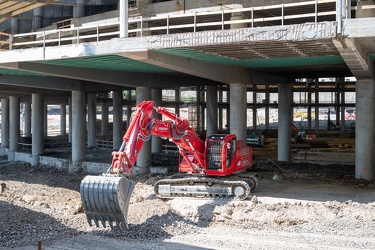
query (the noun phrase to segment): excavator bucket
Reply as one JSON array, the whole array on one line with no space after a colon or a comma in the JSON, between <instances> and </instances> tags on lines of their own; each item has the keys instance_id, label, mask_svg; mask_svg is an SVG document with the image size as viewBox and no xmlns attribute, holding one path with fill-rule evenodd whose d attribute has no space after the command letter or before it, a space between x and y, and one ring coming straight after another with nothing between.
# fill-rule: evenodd
<instances>
[{"instance_id":1,"label":"excavator bucket","mask_svg":"<svg viewBox=\"0 0 375 250\"><path fill-rule=\"evenodd\" d=\"M112 229L114 225L122 229L127 228L127 217L130 198L134 188L135 184L134 182L124 177L104 176L86 176L82 181L80 185L80 193L83 206L88 222L92 227L92 220L98 228L101 221L102 226L106 228L106 221Z\"/></svg>"}]
</instances>

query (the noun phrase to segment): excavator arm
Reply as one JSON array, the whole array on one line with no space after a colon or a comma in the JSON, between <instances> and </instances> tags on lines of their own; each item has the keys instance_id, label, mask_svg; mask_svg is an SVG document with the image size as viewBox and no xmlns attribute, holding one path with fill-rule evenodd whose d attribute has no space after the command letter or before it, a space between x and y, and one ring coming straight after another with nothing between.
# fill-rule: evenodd
<instances>
[{"instance_id":1,"label":"excavator arm","mask_svg":"<svg viewBox=\"0 0 375 250\"><path fill-rule=\"evenodd\" d=\"M175 144L177 145L182 156L191 168L190 173L203 173L204 147L204 143L190 125L188 121L168 111L163 107L155 107L153 101L146 101L136 106L136 111L132 114L132 118L127 131L123 137L123 142L119 150L112 153L113 157L111 167L108 171L112 174L118 174L122 173L129 174L137 159L139 153L143 146L144 142L149 139L151 135L171 140ZM160 120L152 117L153 112L156 112L167 118L166 120ZM185 152L186 150L194 159L189 158Z\"/></svg>"},{"instance_id":2,"label":"excavator arm","mask_svg":"<svg viewBox=\"0 0 375 250\"><path fill-rule=\"evenodd\" d=\"M112 162L110 167L105 174L98 176L87 176L81 181L80 189L81 199L88 223L92 226L92 220L98 228L100 221L105 228L107 221L112 228L114 223L119 227L127 227L127 214L130 198L135 185L133 181L129 180L126 176L130 174L145 141L149 139L151 135L169 139L177 145L181 154L189 167L186 172L195 173L203 173L204 143L192 128L187 120L183 119L161 107L156 108L153 101L146 101L137 105L135 112L133 112L131 121L127 130L123 137L123 141L119 150L112 153ZM152 117L153 112L160 113L168 119L163 121Z\"/></svg>"}]
</instances>

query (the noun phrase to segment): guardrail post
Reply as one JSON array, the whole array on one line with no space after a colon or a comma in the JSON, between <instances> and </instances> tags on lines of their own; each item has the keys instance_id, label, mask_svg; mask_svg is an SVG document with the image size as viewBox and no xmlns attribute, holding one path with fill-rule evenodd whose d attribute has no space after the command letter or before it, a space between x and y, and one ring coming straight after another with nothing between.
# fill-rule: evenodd
<instances>
[{"instance_id":1,"label":"guardrail post","mask_svg":"<svg viewBox=\"0 0 375 250\"><path fill-rule=\"evenodd\" d=\"M251 11L251 20L252 18L251 25L252 29L254 26L254 9L252 6Z\"/></svg>"},{"instance_id":2,"label":"guardrail post","mask_svg":"<svg viewBox=\"0 0 375 250\"><path fill-rule=\"evenodd\" d=\"M318 20L317 21L318 17L318 0L315 0L315 20L314 20L316 24Z\"/></svg>"},{"instance_id":3,"label":"guardrail post","mask_svg":"<svg viewBox=\"0 0 375 250\"><path fill-rule=\"evenodd\" d=\"M196 24L197 18L197 14L195 11L194 18L194 32L196 32Z\"/></svg>"},{"instance_id":4,"label":"guardrail post","mask_svg":"<svg viewBox=\"0 0 375 250\"><path fill-rule=\"evenodd\" d=\"M283 27L284 23L284 5L282 2L281 16L281 24Z\"/></svg>"},{"instance_id":5,"label":"guardrail post","mask_svg":"<svg viewBox=\"0 0 375 250\"><path fill-rule=\"evenodd\" d=\"M128 0L120 0L119 11L120 19L119 17L120 25L120 38L124 38L128 37Z\"/></svg>"},{"instance_id":6,"label":"guardrail post","mask_svg":"<svg viewBox=\"0 0 375 250\"><path fill-rule=\"evenodd\" d=\"M167 15L167 34L169 34L169 15Z\"/></svg>"},{"instance_id":7,"label":"guardrail post","mask_svg":"<svg viewBox=\"0 0 375 250\"><path fill-rule=\"evenodd\" d=\"M14 35L10 34L9 39L9 50L12 50L13 36Z\"/></svg>"},{"instance_id":8,"label":"guardrail post","mask_svg":"<svg viewBox=\"0 0 375 250\"><path fill-rule=\"evenodd\" d=\"M77 27L77 44L79 44L79 27Z\"/></svg>"},{"instance_id":9,"label":"guardrail post","mask_svg":"<svg viewBox=\"0 0 375 250\"><path fill-rule=\"evenodd\" d=\"M143 16L141 16L140 27L141 31L140 32L140 36L143 37Z\"/></svg>"},{"instance_id":10,"label":"guardrail post","mask_svg":"<svg viewBox=\"0 0 375 250\"><path fill-rule=\"evenodd\" d=\"M222 30L224 30L224 10L222 10Z\"/></svg>"},{"instance_id":11,"label":"guardrail post","mask_svg":"<svg viewBox=\"0 0 375 250\"><path fill-rule=\"evenodd\" d=\"M97 38L97 42L99 42L99 26L97 23L96 32Z\"/></svg>"},{"instance_id":12,"label":"guardrail post","mask_svg":"<svg viewBox=\"0 0 375 250\"><path fill-rule=\"evenodd\" d=\"M343 0L337 0L336 3L336 16L337 28L337 32L338 34L342 34L342 25L343 13L342 15Z\"/></svg>"},{"instance_id":13,"label":"guardrail post","mask_svg":"<svg viewBox=\"0 0 375 250\"><path fill-rule=\"evenodd\" d=\"M61 44L61 32L59 29L58 34L58 46L62 45Z\"/></svg>"}]
</instances>

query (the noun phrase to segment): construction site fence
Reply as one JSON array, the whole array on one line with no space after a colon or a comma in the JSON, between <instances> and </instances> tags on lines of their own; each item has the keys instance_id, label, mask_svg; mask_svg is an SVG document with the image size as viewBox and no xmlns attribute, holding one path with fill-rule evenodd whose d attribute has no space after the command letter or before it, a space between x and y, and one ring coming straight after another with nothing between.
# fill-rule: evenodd
<instances>
[{"instance_id":1,"label":"construction site fence","mask_svg":"<svg viewBox=\"0 0 375 250\"><path fill-rule=\"evenodd\" d=\"M321 20L339 20L341 25L343 11L339 8L335 7L335 3L342 0L316 0L310 1L254 7L233 9L225 9L218 11L164 15L149 17L136 16L128 18L128 37L136 36L139 37L157 34L157 35L187 32L196 32L204 30L219 30L230 29L232 25L242 25L249 28L270 26L285 25L311 22L316 23ZM78 27L74 27L74 25L64 25L63 28L18 34L1 33L0 42L1 49L8 49L37 47L56 46L67 44L75 44L107 40L120 36L120 24L118 19L112 19L117 21L92 24L84 24ZM234 20L230 17L238 15L242 15L242 19ZM297 7L298 10L290 10Z\"/></svg>"},{"instance_id":2,"label":"construction site fence","mask_svg":"<svg viewBox=\"0 0 375 250\"><path fill-rule=\"evenodd\" d=\"M298 150L293 150L292 153L292 161L295 162L311 163L326 164L333 164L354 165L355 163L355 152L344 152L338 151L334 152L318 151Z\"/></svg>"}]
</instances>

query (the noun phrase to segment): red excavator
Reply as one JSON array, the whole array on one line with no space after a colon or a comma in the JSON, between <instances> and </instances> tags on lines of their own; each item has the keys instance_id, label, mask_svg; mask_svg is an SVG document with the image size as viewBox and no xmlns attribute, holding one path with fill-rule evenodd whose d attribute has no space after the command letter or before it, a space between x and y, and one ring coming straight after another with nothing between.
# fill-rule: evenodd
<instances>
[{"instance_id":1,"label":"red excavator","mask_svg":"<svg viewBox=\"0 0 375 250\"><path fill-rule=\"evenodd\" d=\"M252 167L252 149L243 141L237 140L235 134L216 134L208 136L205 142L200 139L187 120L183 119L161 107L156 107L153 101L146 101L139 104L133 113L129 127L123 138L123 142L119 150L112 153L113 157L112 164L105 174L98 176L86 176L82 181L80 187L81 200L88 222L92 227L92 219L98 228L100 221L105 228L107 221L112 228L114 222L119 227L127 226L127 215L130 197L136 184L128 178L136 161L144 142L152 136L157 136L171 141L177 145L182 159L179 164L179 171L185 175L179 178L163 179L155 183L154 188L157 197L162 198L187 197L231 197L241 200L246 199L257 186L257 180L255 176L247 174L242 171ZM161 120L151 117L154 111L164 116L167 120Z\"/></svg>"}]
</instances>

